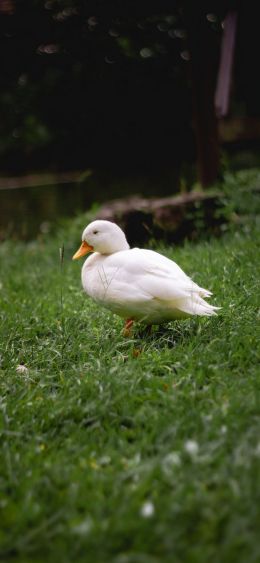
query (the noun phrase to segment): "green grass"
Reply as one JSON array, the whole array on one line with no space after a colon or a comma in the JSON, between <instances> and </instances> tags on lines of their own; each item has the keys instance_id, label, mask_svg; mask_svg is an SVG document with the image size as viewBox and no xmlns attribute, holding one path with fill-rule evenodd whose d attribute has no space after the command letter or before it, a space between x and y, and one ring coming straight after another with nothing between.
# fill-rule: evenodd
<instances>
[{"instance_id":1,"label":"green grass","mask_svg":"<svg viewBox=\"0 0 260 563\"><path fill-rule=\"evenodd\" d=\"M259 476L260 442L259 315L259 256L260 234L252 218L220 239L182 247L159 249L178 262L195 281L214 292L213 302L223 308L216 318L195 318L157 329L149 336L135 332L132 340L122 338L122 321L85 298L80 285L80 264L69 260L78 245L85 218L81 217L62 228L58 235L28 244L4 243L0 249L1 265L1 400L0 535L2 560L22 562L154 563L169 562L253 563L260 560L259 530L260 484ZM58 248L65 242L64 264L61 272ZM23 362L30 370L26 373L17 373L16 367Z\"/></svg>"}]
</instances>

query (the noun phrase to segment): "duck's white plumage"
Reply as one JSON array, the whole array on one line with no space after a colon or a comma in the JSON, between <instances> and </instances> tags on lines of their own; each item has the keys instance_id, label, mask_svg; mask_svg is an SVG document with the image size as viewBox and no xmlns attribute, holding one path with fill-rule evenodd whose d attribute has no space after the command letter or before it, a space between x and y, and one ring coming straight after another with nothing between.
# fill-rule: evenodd
<instances>
[{"instance_id":1,"label":"duck's white plumage","mask_svg":"<svg viewBox=\"0 0 260 563\"><path fill-rule=\"evenodd\" d=\"M84 230L82 238L84 246L87 250L76 253L75 258L84 254L91 249L94 253L85 262L82 269L82 284L86 293L97 302L123 318L141 321L147 324L157 324L193 315L207 316L214 315L217 308L207 303L204 298L209 297L211 292L200 287L191 280L175 262L156 252L149 250L136 248L130 249L123 232L116 224L106 221L94 221Z\"/></svg>"}]
</instances>

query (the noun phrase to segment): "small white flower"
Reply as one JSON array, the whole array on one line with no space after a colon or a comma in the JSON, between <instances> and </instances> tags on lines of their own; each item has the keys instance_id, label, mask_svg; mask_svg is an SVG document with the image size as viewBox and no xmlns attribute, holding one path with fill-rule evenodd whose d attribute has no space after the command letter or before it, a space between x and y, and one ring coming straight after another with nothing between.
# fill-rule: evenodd
<instances>
[{"instance_id":1,"label":"small white flower","mask_svg":"<svg viewBox=\"0 0 260 563\"><path fill-rule=\"evenodd\" d=\"M89 533L90 533L93 527L93 523L91 519L88 516L87 518L76 525L75 524L72 528L72 532L77 535L80 536L84 536Z\"/></svg>"},{"instance_id":2,"label":"small white flower","mask_svg":"<svg viewBox=\"0 0 260 563\"><path fill-rule=\"evenodd\" d=\"M132 468L134 468L139 465L141 460L141 456L139 452L137 452L134 456L134 457L128 460L128 466Z\"/></svg>"},{"instance_id":3,"label":"small white flower","mask_svg":"<svg viewBox=\"0 0 260 563\"><path fill-rule=\"evenodd\" d=\"M162 461L162 468L164 473L168 476L172 476L175 467L177 467L181 465L181 458L178 452L174 451L172 451L166 455Z\"/></svg>"},{"instance_id":4,"label":"small white flower","mask_svg":"<svg viewBox=\"0 0 260 563\"><path fill-rule=\"evenodd\" d=\"M184 450L192 456L196 456L197 455L199 450L199 446L197 442L194 440L187 440L184 445Z\"/></svg>"},{"instance_id":5,"label":"small white flower","mask_svg":"<svg viewBox=\"0 0 260 563\"><path fill-rule=\"evenodd\" d=\"M18 365L16 368L16 372L18 373L27 374L29 370L28 369L25 365L21 364L23 365Z\"/></svg>"},{"instance_id":6,"label":"small white flower","mask_svg":"<svg viewBox=\"0 0 260 563\"><path fill-rule=\"evenodd\" d=\"M181 459L179 453L173 451L166 456L165 460L169 465L176 466L180 466L181 464Z\"/></svg>"},{"instance_id":7,"label":"small white flower","mask_svg":"<svg viewBox=\"0 0 260 563\"><path fill-rule=\"evenodd\" d=\"M111 462L111 457L107 455L103 455L105 456L100 457L98 461L101 466L106 466L110 464Z\"/></svg>"},{"instance_id":8,"label":"small white flower","mask_svg":"<svg viewBox=\"0 0 260 563\"><path fill-rule=\"evenodd\" d=\"M155 511L154 504L150 501L146 501L142 506L140 512L142 517L147 518L149 518L153 516Z\"/></svg>"}]
</instances>

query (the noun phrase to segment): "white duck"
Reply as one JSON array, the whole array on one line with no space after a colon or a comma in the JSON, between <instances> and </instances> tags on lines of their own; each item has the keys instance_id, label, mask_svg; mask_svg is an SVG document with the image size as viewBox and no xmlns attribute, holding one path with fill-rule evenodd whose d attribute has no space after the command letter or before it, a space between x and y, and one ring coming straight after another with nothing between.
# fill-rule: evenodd
<instances>
[{"instance_id":1,"label":"white duck","mask_svg":"<svg viewBox=\"0 0 260 563\"><path fill-rule=\"evenodd\" d=\"M125 334L129 333L130 328L134 321L139 321L148 325L164 323L176 319L186 318L193 315L206 316L215 315L218 308L207 303L203 298L211 296L211 292L198 286L182 270L175 262L158 253L151 250L135 248L130 249L124 233L115 223L103 220L96 220L89 224L83 232L81 246L72 259L77 259L93 251L93 255L86 260L82 269L82 284L86 293L97 302L125 319Z\"/></svg>"}]
</instances>

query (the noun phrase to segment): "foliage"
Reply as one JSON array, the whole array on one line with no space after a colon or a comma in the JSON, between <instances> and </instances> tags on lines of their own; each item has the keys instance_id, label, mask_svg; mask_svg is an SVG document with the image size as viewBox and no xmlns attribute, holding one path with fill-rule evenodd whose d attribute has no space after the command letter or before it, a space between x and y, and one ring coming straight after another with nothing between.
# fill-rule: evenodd
<instances>
[{"instance_id":1,"label":"foliage","mask_svg":"<svg viewBox=\"0 0 260 563\"><path fill-rule=\"evenodd\" d=\"M255 215L260 215L260 201L259 197L260 187L260 169L255 168L248 170L241 170L235 174L226 171L223 184L222 185L225 196L225 202L228 209L242 217L246 215L246 219L251 218L252 220Z\"/></svg>"}]
</instances>

